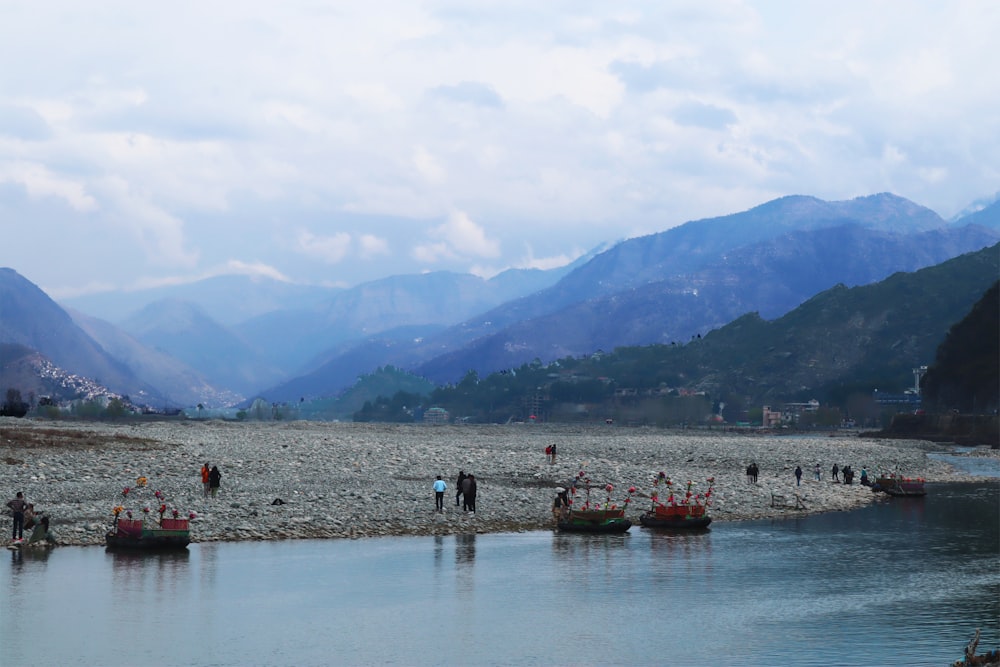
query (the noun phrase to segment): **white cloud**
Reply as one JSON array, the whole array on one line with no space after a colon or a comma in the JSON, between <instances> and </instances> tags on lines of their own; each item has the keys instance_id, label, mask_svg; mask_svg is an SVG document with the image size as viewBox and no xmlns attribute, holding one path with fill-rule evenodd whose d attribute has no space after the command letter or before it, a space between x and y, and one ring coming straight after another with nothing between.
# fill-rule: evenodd
<instances>
[{"instance_id":1,"label":"white cloud","mask_svg":"<svg viewBox=\"0 0 1000 667\"><path fill-rule=\"evenodd\" d=\"M358 238L358 242L360 249L361 257L365 259L370 259L375 257L389 254L388 242L386 240L370 234L363 234Z\"/></svg>"},{"instance_id":2,"label":"white cloud","mask_svg":"<svg viewBox=\"0 0 1000 667\"><path fill-rule=\"evenodd\" d=\"M488 238L483 228L472 221L465 212L456 211L449 216L445 223L430 230L429 236L433 239L429 242L420 244L415 247L412 254L419 262L436 263L446 259L456 260L470 258L494 258L500 256L500 246L498 242Z\"/></svg>"},{"instance_id":3,"label":"white cloud","mask_svg":"<svg viewBox=\"0 0 1000 667\"><path fill-rule=\"evenodd\" d=\"M351 235L341 232L328 236L318 236L307 230L300 230L297 239L297 248L299 252L307 256L319 259L328 264L335 264L341 262L347 254L351 246Z\"/></svg>"},{"instance_id":4,"label":"white cloud","mask_svg":"<svg viewBox=\"0 0 1000 667\"><path fill-rule=\"evenodd\" d=\"M519 250L528 238L552 263L608 240L748 208L776 196L799 193L836 200L888 189L948 215L998 187L1000 80L988 74L1000 21L1000 4L984 0L947 4L901 0L844 4L835 12L811 3L662 3L513 2L456 3L452 0L323 5L301 0L228 6L87 5L55 0L6 5L0 28L0 57L19 66L0 69L0 206L49 228L46 253L0 249L0 260L54 287L76 285L83 257L95 283L128 284L147 271L163 276L196 276L234 260L269 267L295 281L348 283L427 268L509 267L525 265Z\"/></svg>"},{"instance_id":5,"label":"white cloud","mask_svg":"<svg viewBox=\"0 0 1000 667\"><path fill-rule=\"evenodd\" d=\"M0 182L14 183L23 187L29 196L34 198L53 197L63 201L75 210L82 213L94 211L99 208L97 201L87 190L84 184L51 171L43 165L23 162L14 162L5 165L0 161Z\"/></svg>"}]
</instances>

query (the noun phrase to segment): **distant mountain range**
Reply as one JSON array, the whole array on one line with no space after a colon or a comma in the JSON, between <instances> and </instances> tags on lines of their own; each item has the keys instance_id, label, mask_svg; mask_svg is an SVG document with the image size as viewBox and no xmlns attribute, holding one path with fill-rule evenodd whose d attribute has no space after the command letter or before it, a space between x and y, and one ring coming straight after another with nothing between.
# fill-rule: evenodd
<instances>
[{"instance_id":1,"label":"distant mountain range","mask_svg":"<svg viewBox=\"0 0 1000 667\"><path fill-rule=\"evenodd\" d=\"M543 361L618 347L689 340L753 312L766 319L782 316L820 292L839 284L849 287L877 282L899 271L913 271L994 245L1000 238L1000 203L994 202L950 223L921 206L888 193L842 202L825 202L808 196L785 197L734 215L690 222L660 233L621 242L555 271L510 271L488 280L452 272L396 276L346 289L295 286L268 279L230 276L179 287L67 300L65 310L12 269L0 269L0 341L39 353L66 371L90 377L119 393L152 405L223 405L259 395L273 402L337 395L362 375L386 364L424 376L438 384L455 382L470 370L487 373L537 359ZM11 381L0 369L0 390Z\"/></svg>"}]
</instances>

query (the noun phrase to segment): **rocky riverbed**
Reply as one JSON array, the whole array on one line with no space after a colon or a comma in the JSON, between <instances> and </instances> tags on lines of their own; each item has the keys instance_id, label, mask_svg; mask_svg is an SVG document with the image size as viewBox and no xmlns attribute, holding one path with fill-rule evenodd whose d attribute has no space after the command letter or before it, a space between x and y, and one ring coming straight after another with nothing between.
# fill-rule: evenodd
<instances>
[{"instance_id":1,"label":"rocky riverbed","mask_svg":"<svg viewBox=\"0 0 1000 667\"><path fill-rule=\"evenodd\" d=\"M922 441L884 440L818 434L814 437L749 435L724 432L540 425L464 426L382 425L313 422L247 423L182 421L109 424L36 421L0 418L0 487L10 499L18 491L50 517L53 532L60 544L102 544L115 505L123 504L141 516L144 506L159 507L152 490L162 490L168 508L196 514L191 535L195 542L500 532L550 528L554 489L585 471L594 486L590 500L605 500L604 484L613 484L612 502L621 504L630 485L637 488L627 515L634 519L649 506L654 479L662 470L682 493L690 479L695 493L705 492L709 476L715 479L711 510L715 521L740 520L852 509L886 499L859 484L846 485L832 481L831 466L866 467L870 474L893 471L934 482L968 478L925 454L945 447ZM459 470L475 474L478 481L477 512L468 514L455 504L455 482ZM206 461L223 472L218 497L204 497L199 470ZM440 473L448 484L444 513L435 512L432 482ZM149 486L123 500L121 490L143 476ZM756 485L748 481L744 469L754 460L761 470ZM548 463L544 449L557 444L557 461ZM798 464L805 473L798 487L793 472ZM816 481L812 470L819 462L822 480ZM794 509L796 495L804 509Z\"/></svg>"}]
</instances>

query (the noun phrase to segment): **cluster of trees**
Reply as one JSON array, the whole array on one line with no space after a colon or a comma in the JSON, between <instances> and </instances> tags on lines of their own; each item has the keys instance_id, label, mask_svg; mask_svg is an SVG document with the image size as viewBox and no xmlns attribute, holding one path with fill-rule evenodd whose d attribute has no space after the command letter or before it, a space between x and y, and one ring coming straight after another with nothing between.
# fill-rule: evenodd
<instances>
[{"instance_id":1,"label":"cluster of trees","mask_svg":"<svg viewBox=\"0 0 1000 667\"><path fill-rule=\"evenodd\" d=\"M0 405L0 416L24 417L33 410L40 416L55 419L67 416L77 419L92 420L106 420L115 421L134 413L135 409L130 403L127 397L113 397L107 400L99 399L76 400L69 403L67 410L62 410L47 397L39 398L36 406L34 394L29 394L28 400L24 400L20 390L15 388L7 388L4 401Z\"/></svg>"},{"instance_id":2,"label":"cluster of trees","mask_svg":"<svg viewBox=\"0 0 1000 667\"><path fill-rule=\"evenodd\" d=\"M940 346L934 363L923 378L921 388L926 407L935 410L954 409L960 412L973 414L996 411L1000 400L1000 304L1000 281L997 281L964 319L953 326Z\"/></svg>"},{"instance_id":3,"label":"cluster of trees","mask_svg":"<svg viewBox=\"0 0 1000 667\"><path fill-rule=\"evenodd\" d=\"M31 404L27 401L23 400L20 390L13 388L8 388L5 395L5 399L0 406L0 416L24 417L31 408Z\"/></svg>"},{"instance_id":4,"label":"cluster of trees","mask_svg":"<svg viewBox=\"0 0 1000 667\"><path fill-rule=\"evenodd\" d=\"M721 391L715 396L700 392L688 392L669 386L666 380L681 381L682 376L664 370L664 358L670 355L671 346L650 346L639 348L623 348L582 358L565 358L547 365L538 361L482 377L472 370L458 383L437 388L426 394L399 391L390 397L381 396L367 401L353 416L354 421L418 422L426 409L432 406L447 409L453 419L478 423L505 423L510 421L599 422L667 427L718 422L761 424L762 405L746 405L747 397ZM869 391L849 395L843 405L822 407L818 410L799 415L798 427L836 427L849 417L861 424L875 426L887 423L894 410L879 407Z\"/></svg>"}]
</instances>

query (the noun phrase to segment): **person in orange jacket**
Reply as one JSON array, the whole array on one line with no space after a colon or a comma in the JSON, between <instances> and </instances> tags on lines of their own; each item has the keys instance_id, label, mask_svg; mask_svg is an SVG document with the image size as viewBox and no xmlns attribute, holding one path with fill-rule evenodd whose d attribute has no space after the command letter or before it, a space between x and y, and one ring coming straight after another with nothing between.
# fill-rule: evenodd
<instances>
[{"instance_id":1,"label":"person in orange jacket","mask_svg":"<svg viewBox=\"0 0 1000 667\"><path fill-rule=\"evenodd\" d=\"M209 477L210 473L209 463L207 461L201 469L201 478L203 486L203 492L205 497L208 497L210 494L210 481Z\"/></svg>"}]
</instances>

